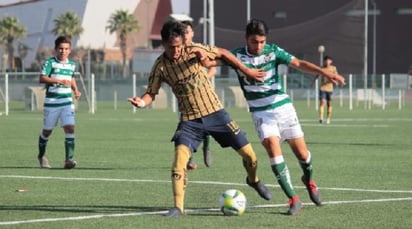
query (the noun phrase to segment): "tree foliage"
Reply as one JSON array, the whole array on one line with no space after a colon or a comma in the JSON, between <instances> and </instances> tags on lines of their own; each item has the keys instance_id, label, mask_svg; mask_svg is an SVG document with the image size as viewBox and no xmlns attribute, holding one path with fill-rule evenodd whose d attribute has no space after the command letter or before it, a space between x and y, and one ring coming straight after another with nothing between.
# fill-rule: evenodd
<instances>
[{"instance_id":1,"label":"tree foliage","mask_svg":"<svg viewBox=\"0 0 412 229\"><path fill-rule=\"evenodd\" d=\"M82 34L84 30L81 24L81 22L78 16L73 12L72 13L71 11L60 14L57 19L54 20L55 25L52 31L56 36L66 36L70 38L78 37Z\"/></svg>"},{"instance_id":2,"label":"tree foliage","mask_svg":"<svg viewBox=\"0 0 412 229\"><path fill-rule=\"evenodd\" d=\"M1 43L6 45L6 49L8 56L8 69L11 69L10 70L14 68L14 41L18 39L20 39L24 37L26 32L26 27L20 24L18 19L16 17L6 16L1 19L0 21L0 41Z\"/></svg>"},{"instance_id":3,"label":"tree foliage","mask_svg":"<svg viewBox=\"0 0 412 229\"><path fill-rule=\"evenodd\" d=\"M119 38L120 44L120 48L122 56L122 62L123 74L125 77L126 71L126 65L127 43L127 36L131 33L135 31L139 31L140 27L138 21L134 18L133 14L130 13L126 10L116 10L110 17L107 24L106 29L111 34L116 33Z\"/></svg>"}]
</instances>

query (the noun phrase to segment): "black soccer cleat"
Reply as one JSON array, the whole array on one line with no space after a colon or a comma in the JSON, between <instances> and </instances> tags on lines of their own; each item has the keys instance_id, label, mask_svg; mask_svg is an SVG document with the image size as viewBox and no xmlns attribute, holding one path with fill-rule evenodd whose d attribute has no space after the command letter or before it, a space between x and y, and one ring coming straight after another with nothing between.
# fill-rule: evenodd
<instances>
[{"instance_id":1,"label":"black soccer cleat","mask_svg":"<svg viewBox=\"0 0 412 229\"><path fill-rule=\"evenodd\" d=\"M246 181L246 182L248 185L256 190L260 196L261 197L266 200L270 200L272 198L272 194L271 193L268 189L263 182L259 181L255 183L251 183L247 176Z\"/></svg>"},{"instance_id":2,"label":"black soccer cleat","mask_svg":"<svg viewBox=\"0 0 412 229\"><path fill-rule=\"evenodd\" d=\"M174 208L171 208L168 212L163 215L163 216L168 217L178 217L184 214L182 212L179 208L175 207L172 207Z\"/></svg>"}]
</instances>

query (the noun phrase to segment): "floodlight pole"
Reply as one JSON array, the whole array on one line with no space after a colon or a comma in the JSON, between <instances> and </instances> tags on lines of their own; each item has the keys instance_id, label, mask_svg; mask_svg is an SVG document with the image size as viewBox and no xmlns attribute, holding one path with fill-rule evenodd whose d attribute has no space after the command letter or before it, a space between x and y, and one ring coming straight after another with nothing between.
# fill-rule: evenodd
<instances>
[{"instance_id":1,"label":"floodlight pole","mask_svg":"<svg viewBox=\"0 0 412 229\"><path fill-rule=\"evenodd\" d=\"M368 68L368 44L368 0L364 0L364 43L364 74L364 92L365 100L364 107L366 110L367 106L367 102L368 102L366 97L367 93L367 86L368 78L367 80Z\"/></svg>"},{"instance_id":2,"label":"floodlight pole","mask_svg":"<svg viewBox=\"0 0 412 229\"><path fill-rule=\"evenodd\" d=\"M376 83L376 23L377 7L376 2L377 1L373 0L371 2L373 6L373 72L373 80L372 85L375 85Z\"/></svg>"},{"instance_id":3,"label":"floodlight pole","mask_svg":"<svg viewBox=\"0 0 412 229\"><path fill-rule=\"evenodd\" d=\"M247 0L247 24L250 20L251 18L251 2L250 1L252 0Z\"/></svg>"},{"instance_id":4,"label":"floodlight pole","mask_svg":"<svg viewBox=\"0 0 412 229\"><path fill-rule=\"evenodd\" d=\"M207 17L208 19L207 11L208 3L207 1L209 0L203 0L203 44L206 44L207 42L207 34L208 26L208 22Z\"/></svg>"},{"instance_id":5,"label":"floodlight pole","mask_svg":"<svg viewBox=\"0 0 412 229\"><path fill-rule=\"evenodd\" d=\"M208 20L209 24L209 45L214 46L215 44L215 31L214 14L214 0L209 0L209 16ZM212 77L212 85L214 89L215 87L215 77Z\"/></svg>"},{"instance_id":6,"label":"floodlight pole","mask_svg":"<svg viewBox=\"0 0 412 229\"><path fill-rule=\"evenodd\" d=\"M315 109L318 110L319 102L319 76L315 81ZM323 55L325 51L325 47L324 45L320 45L319 47L318 45L318 51L320 55L320 67L323 67Z\"/></svg>"}]
</instances>

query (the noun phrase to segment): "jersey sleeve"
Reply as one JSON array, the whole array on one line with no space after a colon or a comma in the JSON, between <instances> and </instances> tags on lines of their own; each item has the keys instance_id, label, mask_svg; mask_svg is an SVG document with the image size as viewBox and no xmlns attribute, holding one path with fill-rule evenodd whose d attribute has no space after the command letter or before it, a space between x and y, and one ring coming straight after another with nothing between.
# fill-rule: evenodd
<instances>
[{"instance_id":1,"label":"jersey sleeve","mask_svg":"<svg viewBox=\"0 0 412 229\"><path fill-rule=\"evenodd\" d=\"M51 62L50 60L46 60L41 67L40 72L41 75L50 76L51 72Z\"/></svg>"},{"instance_id":2,"label":"jersey sleeve","mask_svg":"<svg viewBox=\"0 0 412 229\"><path fill-rule=\"evenodd\" d=\"M160 63L162 62L160 58L160 56L155 62L151 70L148 81L148 86L146 92L146 93L151 94L157 95L161 86L161 78L163 75L163 65Z\"/></svg>"},{"instance_id":3,"label":"jersey sleeve","mask_svg":"<svg viewBox=\"0 0 412 229\"><path fill-rule=\"evenodd\" d=\"M218 53L218 48L215 46L208 45L204 45L199 43L192 43L191 45L187 46L187 48L191 48L194 47L204 49L202 50L206 51L208 58L212 60L216 59L216 57Z\"/></svg>"},{"instance_id":4,"label":"jersey sleeve","mask_svg":"<svg viewBox=\"0 0 412 229\"><path fill-rule=\"evenodd\" d=\"M281 48L275 45L272 45L273 50L274 49L276 57L276 61L278 62L278 64L290 65L289 64L294 56L288 53L288 52Z\"/></svg>"}]
</instances>

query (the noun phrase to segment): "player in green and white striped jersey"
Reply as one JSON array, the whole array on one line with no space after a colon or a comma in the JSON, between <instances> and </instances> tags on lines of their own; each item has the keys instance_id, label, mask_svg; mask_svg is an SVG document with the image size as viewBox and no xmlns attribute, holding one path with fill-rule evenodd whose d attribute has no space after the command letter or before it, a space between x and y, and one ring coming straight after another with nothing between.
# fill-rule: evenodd
<instances>
[{"instance_id":1,"label":"player in green and white striped jersey","mask_svg":"<svg viewBox=\"0 0 412 229\"><path fill-rule=\"evenodd\" d=\"M307 148L304 138L304 135L291 99L285 92L278 70L279 65L284 64L305 72L317 75L323 75L328 78L334 83L340 83L344 86L345 82L343 77L337 74L326 71L308 61L300 60L274 44L266 44L266 38L268 31L267 25L261 20L253 19L246 25L246 46L232 50L232 52L241 62L249 68L256 69L261 69L267 73L264 77L257 79L252 79L246 76L242 73L236 70L241 88L246 99L257 131L260 139L268 154L272 170L275 175L280 186L289 199L289 208L287 213L290 215L297 215L302 208L302 204L299 198L296 194L292 185L289 171L282 154L281 145L282 141L287 141L298 160L303 172L302 180L306 187L311 199L316 205L321 206L321 200L320 195L312 176L313 169L311 154ZM208 67L223 64L216 61L204 61L204 65Z\"/></svg>"},{"instance_id":2,"label":"player in green and white striped jersey","mask_svg":"<svg viewBox=\"0 0 412 229\"><path fill-rule=\"evenodd\" d=\"M40 135L38 144L39 150L38 158L41 168L49 168L51 167L47 158L45 155L48 139L60 118L60 123L64 130L65 134L65 159L64 168L69 169L74 168L77 162L73 160L75 144L75 111L72 92L73 90L75 99L80 98L81 94L78 89L74 75L76 68L76 63L68 58L71 52L71 42L68 37L60 36L55 41L55 46L56 56L50 58L45 61L41 68L39 82L45 84L46 94L44 101L43 116L43 129Z\"/></svg>"},{"instance_id":3,"label":"player in green and white striped jersey","mask_svg":"<svg viewBox=\"0 0 412 229\"><path fill-rule=\"evenodd\" d=\"M232 51L248 68L262 69L267 73L261 82L245 77L243 73L238 72L238 79L249 107L257 131L260 139L268 154L272 169L280 186L289 199L289 205L288 214L293 215L297 215L303 206L295 192L291 182L289 171L282 154L281 145L282 141L287 141L298 160L303 172L302 180L306 187L312 201L319 206L321 205L321 199L316 185L312 177L313 168L311 155L306 145L303 132L300 125L295 109L289 96L285 93L283 84L278 71L278 66L282 64L292 67L304 72L325 76L335 83L345 84L344 78L340 75L328 72L309 62L296 58L281 48L274 44L266 44L266 38L268 31L267 25L261 20L253 19L246 25L246 47L239 48Z\"/></svg>"}]
</instances>

